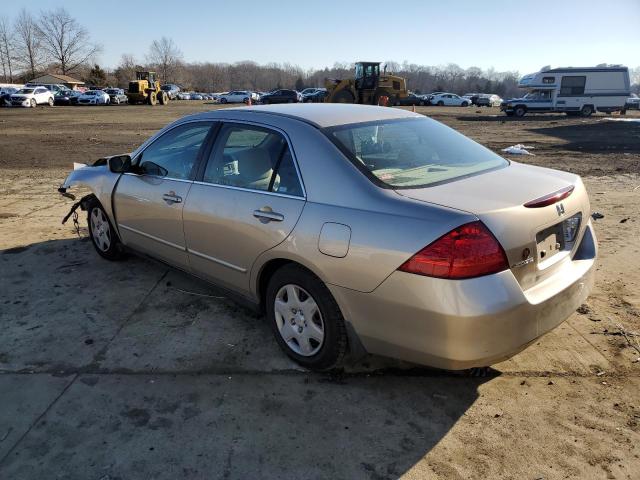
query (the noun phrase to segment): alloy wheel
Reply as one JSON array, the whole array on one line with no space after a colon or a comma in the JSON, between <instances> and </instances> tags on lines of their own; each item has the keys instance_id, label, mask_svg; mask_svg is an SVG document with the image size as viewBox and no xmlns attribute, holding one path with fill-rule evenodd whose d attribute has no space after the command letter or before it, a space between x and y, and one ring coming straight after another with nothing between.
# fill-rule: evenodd
<instances>
[{"instance_id":1,"label":"alloy wheel","mask_svg":"<svg viewBox=\"0 0 640 480\"><path fill-rule=\"evenodd\" d=\"M299 355L308 357L317 353L323 345L325 334L324 322L319 308L313 297L302 287L292 284L286 284L279 289L276 295L274 303L274 309L276 324L281 337L292 351Z\"/></svg>"},{"instance_id":2,"label":"alloy wheel","mask_svg":"<svg viewBox=\"0 0 640 480\"><path fill-rule=\"evenodd\" d=\"M101 208L94 208L91 213L91 230L93 239L95 244L102 252L106 252L109 248L111 244L111 235L109 222Z\"/></svg>"}]
</instances>

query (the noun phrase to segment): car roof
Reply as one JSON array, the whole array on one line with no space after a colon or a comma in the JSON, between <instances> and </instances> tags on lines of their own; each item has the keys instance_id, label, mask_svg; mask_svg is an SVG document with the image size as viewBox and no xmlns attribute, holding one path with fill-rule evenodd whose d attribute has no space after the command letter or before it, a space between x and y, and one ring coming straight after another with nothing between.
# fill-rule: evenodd
<instances>
[{"instance_id":1,"label":"car roof","mask_svg":"<svg viewBox=\"0 0 640 480\"><path fill-rule=\"evenodd\" d=\"M296 119L320 128L382 120L386 120L417 117L423 116L406 110L394 108L352 104L310 103L265 105L220 109L195 115L196 117L213 118L224 116L225 112L236 113L252 113L281 116Z\"/></svg>"}]
</instances>

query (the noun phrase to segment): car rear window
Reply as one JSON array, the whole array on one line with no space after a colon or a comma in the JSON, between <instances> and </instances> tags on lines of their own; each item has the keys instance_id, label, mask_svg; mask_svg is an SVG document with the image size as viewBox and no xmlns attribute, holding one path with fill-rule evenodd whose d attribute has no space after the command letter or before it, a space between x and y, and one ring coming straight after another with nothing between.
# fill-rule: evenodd
<instances>
[{"instance_id":1,"label":"car rear window","mask_svg":"<svg viewBox=\"0 0 640 480\"><path fill-rule=\"evenodd\" d=\"M450 128L426 117L346 125L326 129L327 134L348 158L367 176L375 183L381 186L394 189L427 187L503 167L508 165L508 161L479 144Z\"/></svg>"}]
</instances>

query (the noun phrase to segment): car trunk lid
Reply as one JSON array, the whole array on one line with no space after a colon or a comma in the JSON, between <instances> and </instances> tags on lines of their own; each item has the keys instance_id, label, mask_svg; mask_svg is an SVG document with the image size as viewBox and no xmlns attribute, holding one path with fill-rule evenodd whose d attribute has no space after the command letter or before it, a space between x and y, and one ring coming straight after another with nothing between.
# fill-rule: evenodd
<instances>
[{"instance_id":1,"label":"car trunk lid","mask_svg":"<svg viewBox=\"0 0 640 480\"><path fill-rule=\"evenodd\" d=\"M570 261L571 254L587 223L590 210L587 194L579 177L572 174L512 162L508 167L430 187L415 189L397 189L397 193L405 197L458 209L474 214L490 229L504 249L512 272L523 288L527 288L538 283L561 267L563 261ZM525 204L559 192L564 192L563 198L549 202L538 202L541 206L526 207Z\"/></svg>"}]
</instances>

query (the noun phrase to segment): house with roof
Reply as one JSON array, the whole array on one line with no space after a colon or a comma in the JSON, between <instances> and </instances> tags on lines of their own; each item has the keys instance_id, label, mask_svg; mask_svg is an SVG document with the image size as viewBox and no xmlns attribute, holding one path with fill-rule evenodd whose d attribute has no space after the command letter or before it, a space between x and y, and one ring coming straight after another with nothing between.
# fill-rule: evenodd
<instances>
[{"instance_id":1,"label":"house with roof","mask_svg":"<svg viewBox=\"0 0 640 480\"><path fill-rule=\"evenodd\" d=\"M80 80L74 78L66 75L58 74L48 73L33 79L29 81L29 83L36 84L60 84L65 86L70 89L75 90L84 85L85 83Z\"/></svg>"}]
</instances>

